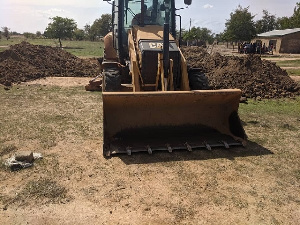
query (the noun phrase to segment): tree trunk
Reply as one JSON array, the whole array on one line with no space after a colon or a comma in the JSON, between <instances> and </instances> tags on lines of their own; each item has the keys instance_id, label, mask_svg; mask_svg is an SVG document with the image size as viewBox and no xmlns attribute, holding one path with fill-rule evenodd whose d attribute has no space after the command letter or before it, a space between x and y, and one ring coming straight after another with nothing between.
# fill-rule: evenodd
<instances>
[{"instance_id":1,"label":"tree trunk","mask_svg":"<svg viewBox=\"0 0 300 225\"><path fill-rule=\"evenodd\" d=\"M59 37L60 48L62 48L62 46L61 39Z\"/></svg>"}]
</instances>

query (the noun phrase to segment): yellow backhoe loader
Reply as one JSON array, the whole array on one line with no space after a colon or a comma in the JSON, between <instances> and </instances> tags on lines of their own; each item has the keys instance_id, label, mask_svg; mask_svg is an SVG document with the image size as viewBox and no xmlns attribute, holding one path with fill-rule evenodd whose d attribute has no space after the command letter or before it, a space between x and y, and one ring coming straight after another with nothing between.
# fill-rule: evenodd
<instances>
[{"instance_id":1,"label":"yellow backhoe loader","mask_svg":"<svg viewBox=\"0 0 300 225\"><path fill-rule=\"evenodd\" d=\"M103 70L102 92L103 104L103 132L104 136L103 155L107 157L117 153L124 153L130 155L135 152L145 151L150 154L154 151L165 150L171 152L175 150L184 149L190 151L194 149L205 148L210 150L214 147L225 147L245 145L246 141L246 135L240 121L238 114L239 101L241 96L241 91L237 89L209 90L207 79L197 68L187 68L187 63L180 49L179 40L176 39L176 16L175 0L117 0L111 1L107 0L112 6L112 32L106 35L104 39L104 58L101 66ZM192 0L184 0L185 5L191 5Z\"/></svg>"}]
</instances>

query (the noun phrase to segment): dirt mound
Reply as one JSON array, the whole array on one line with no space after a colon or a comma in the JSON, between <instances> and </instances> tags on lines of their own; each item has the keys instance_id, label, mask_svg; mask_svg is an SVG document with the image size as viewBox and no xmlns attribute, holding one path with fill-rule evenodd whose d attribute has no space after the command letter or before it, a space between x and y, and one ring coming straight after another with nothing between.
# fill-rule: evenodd
<instances>
[{"instance_id":1,"label":"dirt mound","mask_svg":"<svg viewBox=\"0 0 300 225\"><path fill-rule=\"evenodd\" d=\"M95 76L99 74L100 70L96 60L86 59L81 59L61 49L47 46L36 45L32 45L26 42L22 42L22 43L12 46L7 50L1 53L0 54L0 84L9 85L13 83L23 82L49 76L56 76L60 77L65 76L72 77L78 77Z\"/></svg>"},{"instance_id":2,"label":"dirt mound","mask_svg":"<svg viewBox=\"0 0 300 225\"><path fill-rule=\"evenodd\" d=\"M206 50L200 47L183 47L182 49L183 53L186 58L189 67L194 67L201 68L208 78L211 89L234 88L238 88L242 90L244 96L251 98L269 98L292 97L300 94L299 85L290 78L285 70L283 70L274 63L266 60L262 60L258 55L246 55L245 57L231 56L223 56L218 53L212 55L208 54Z\"/></svg>"}]
</instances>

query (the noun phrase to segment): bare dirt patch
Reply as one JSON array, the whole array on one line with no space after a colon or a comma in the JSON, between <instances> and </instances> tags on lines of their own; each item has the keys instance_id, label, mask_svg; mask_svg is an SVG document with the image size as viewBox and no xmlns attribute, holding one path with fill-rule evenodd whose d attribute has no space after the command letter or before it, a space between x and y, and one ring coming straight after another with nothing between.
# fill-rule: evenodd
<instances>
[{"instance_id":1,"label":"bare dirt patch","mask_svg":"<svg viewBox=\"0 0 300 225\"><path fill-rule=\"evenodd\" d=\"M82 86L83 87L92 79L94 79L91 77L48 77L44 78L41 78L36 80L23 83L21 84L24 85L38 85L51 86L70 87Z\"/></svg>"},{"instance_id":2,"label":"bare dirt patch","mask_svg":"<svg viewBox=\"0 0 300 225\"><path fill-rule=\"evenodd\" d=\"M281 66L281 68L285 70L292 69L300 69L300 67L285 67Z\"/></svg>"},{"instance_id":3,"label":"bare dirt patch","mask_svg":"<svg viewBox=\"0 0 300 225\"><path fill-rule=\"evenodd\" d=\"M275 62L286 61L293 61L299 59L300 59L300 56L298 55L291 55L288 57L283 56L275 57L277 56L265 58L264 59Z\"/></svg>"},{"instance_id":4,"label":"bare dirt patch","mask_svg":"<svg viewBox=\"0 0 300 225\"><path fill-rule=\"evenodd\" d=\"M292 79L296 82L300 83L300 76L291 76Z\"/></svg>"}]
</instances>

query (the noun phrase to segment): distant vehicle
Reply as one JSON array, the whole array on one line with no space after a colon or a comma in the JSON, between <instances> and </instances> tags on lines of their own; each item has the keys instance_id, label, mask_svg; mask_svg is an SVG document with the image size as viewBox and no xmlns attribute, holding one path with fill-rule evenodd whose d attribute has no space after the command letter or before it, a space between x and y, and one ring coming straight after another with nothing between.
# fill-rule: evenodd
<instances>
[{"instance_id":1,"label":"distant vehicle","mask_svg":"<svg viewBox=\"0 0 300 225\"><path fill-rule=\"evenodd\" d=\"M245 44L244 48L242 49L244 49L244 53L245 53L247 54L251 52L251 44Z\"/></svg>"}]
</instances>

